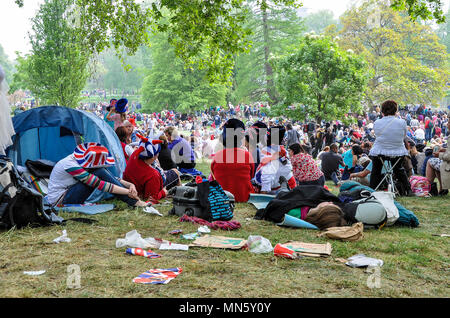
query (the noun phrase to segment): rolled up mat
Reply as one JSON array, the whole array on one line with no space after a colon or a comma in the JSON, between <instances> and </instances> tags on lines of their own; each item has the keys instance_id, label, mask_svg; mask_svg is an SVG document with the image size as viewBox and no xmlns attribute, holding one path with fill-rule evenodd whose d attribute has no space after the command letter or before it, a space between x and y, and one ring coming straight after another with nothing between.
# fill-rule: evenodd
<instances>
[{"instance_id":1,"label":"rolled up mat","mask_svg":"<svg viewBox=\"0 0 450 318\"><path fill-rule=\"evenodd\" d=\"M320 229L316 226L310 223L295 217L285 214L285 216L282 222L281 223L277 223L277 225L282 226L292 227L299 228L306 228L318 230Z\"/></svg>"}]
</instances>

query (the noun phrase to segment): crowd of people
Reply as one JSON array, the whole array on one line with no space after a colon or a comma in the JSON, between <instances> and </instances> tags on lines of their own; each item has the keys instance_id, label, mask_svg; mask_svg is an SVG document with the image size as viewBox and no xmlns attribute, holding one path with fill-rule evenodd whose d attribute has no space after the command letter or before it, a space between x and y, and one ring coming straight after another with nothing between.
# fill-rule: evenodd
<instances>
[{"instance_id":1,"label":"crowd of people","mask_svg":"<svg viewBox=\"0 0 450 318\"><path fill-rule=\"evenodd\" d=\"M393 172L395 187L399 195L408 196L412 195L409 179L412 175L426 176L430 184L439 185L434 195L447 195L450 187L450 154L448 150L449 121L446 113L422 107L415 110L399 109L396 101L388 100L365 115L356 117L355 124L346 125L338 120L318 123L314 121L299 122L280 117L270 118L268 106L262 104L213 108L191 114L184 114L170 111L148 114L128 112L128 99L123 98L118 100L113 99L99 114L116 133L122 145L126 166L122 179L116 180L104 168L114 164L114 159L106 148L98 144L87 143L79 146L74 154L58 162L50 178L49 192L53 193L49 203L82 203L94 189L109 192L131 206L144 206L167 197L170 189L181 184L181 177L188 176L216 180L223 188L234 195L236 202L247 202L251 193L276 195L283 186L292 189L301 185L317 185L326 187L325 182L330 179L337 188L346 180L353 180L377 190L389 189L390 185L383 177L390 163ZM210 173L205 175L195 167L199 161L206 160L210 165ZM326 210L334 207L324 205Z\"/></svg>"}]
</instances>

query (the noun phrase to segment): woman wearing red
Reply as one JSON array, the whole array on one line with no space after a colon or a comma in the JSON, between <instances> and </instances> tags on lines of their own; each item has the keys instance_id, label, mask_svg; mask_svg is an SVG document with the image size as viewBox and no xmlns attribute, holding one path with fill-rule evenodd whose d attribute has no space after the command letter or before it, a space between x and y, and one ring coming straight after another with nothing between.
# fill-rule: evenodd
<instances>
[{"instance_id":1,"label":"woman wearing red","mask_svg":"<svg viewBox=\"0 0 450 318\"><path fill-rule=\"evenodd\" d=\"M129 158L123 177L126 180L135 184L138 195L146 201L151 200L153 203L167 196L168 188L175 186L179 183L179 178L178 174L175 170L163 171L155 162L161 149L160 143L163 141L159 140L149 140L141 136L138 136L141 140L139 147Z\"/></svg>"},{"instance_id":2,"label":"woman wearing red","mask_svg":"<svg viewBox=\"0 0 450 318\"><path fill-rule=\"evenodd\" d=\"M243 122L237 119L229 119L224 125L221 139L224 149L218 152L214 155L214 159L211 165L211 171L213 176L224 190L231 192L234 196L236 202L247 202L251 193L253 192L253 187L251 183L251 178L253 177L255 167L251 154L242 147L244 136L245 126Z\"/></svg>"}]
</instances>

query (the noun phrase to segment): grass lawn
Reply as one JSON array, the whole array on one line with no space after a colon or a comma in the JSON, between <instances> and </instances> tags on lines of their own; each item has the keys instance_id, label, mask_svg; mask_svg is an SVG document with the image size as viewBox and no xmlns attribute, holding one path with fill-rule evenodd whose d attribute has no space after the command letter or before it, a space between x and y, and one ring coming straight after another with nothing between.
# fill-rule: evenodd
<instances>
[{"instance_id":1,"label":"grass lawn","mask_svg":"<svg viewBox=\"0 0 450 318\"><path fill-rule=\"evenodd\" d=\"M149 259L125 254L125 248L115 248L116 239L123 238L128 231L135 229L144 237L164 238L173 242L189 244L191 242L167 233L173 229L182 229L184 234L196 232L198 225L180 222L178 217L166 215L172 204L155 206L165 217L150 215L138 210L128 209L124 203L115 201L116 210L91 217L74 213L62 213L63 218L88 217L99 221L92 225L68 221L66 225L41 228L28 228L0 233L0 297L104 297L197 298L284 297L293 298L316 297L449 297L449 237L432 236L434 234L449 234L450 201L448 196L444 198L399 198L401 203L416 214L421 224L418 228L391 227L380 230L366 230L364 239L357 242L344 242L316 237L316 230L281 228L270 222L254 220L255 208L248 204L237 204L234 219L241 223L242 229L229 232L211 230L213 235L246 238L250 235L261 235L271 241L272 245L292 240L314 243L331 243L333 249L331 257L291 260L275 257L271 254L254 254L244 250L236 251L194 247L186 251L155 251L163 256L157 259ZM381 267L379 288L369 288L367 282L373 277L363 269L351 268L338 261L360 253L383 260L385 264ZM167 285L143 285L132 283L133 278L151 268L181 267L184 271ZM81 272L80 288L67 288L68 268L71 264L79 265ZM73 242L56 244L52 240L60 235L64 228ZM23 271L47 270L45 274L38 276L26 276ZM209 164L203 163L197 167L207 173ZM337 189L329 184L331 190L337 194Z\"/></svg>"}]
</instances>

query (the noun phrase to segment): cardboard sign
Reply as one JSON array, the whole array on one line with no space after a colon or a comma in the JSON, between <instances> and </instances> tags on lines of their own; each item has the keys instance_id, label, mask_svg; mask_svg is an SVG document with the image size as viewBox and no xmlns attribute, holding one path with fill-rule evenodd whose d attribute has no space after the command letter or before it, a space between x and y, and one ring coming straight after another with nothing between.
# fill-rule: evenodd
<instances>
[{"instance_id":1,"label":"cardboard sign","mask_svg":"<svg viewBox=\"0 0 450 318\"><path fill-rule=\"evenodd\" d=\"M281 245L283 246L292 250L293 250L299 254L304 256L321 257L327 257L331 255L332 248L330 243L322 244L307 243L294 241L290 241Z\"/></svg>"},{"instance_id":2,"label":"cardboard sign","mask_svg":"<svg viewBox=\"0 0 450 318\"><path fill-rule=\"evenodd\" d=\"M235 249L240 249L246 245L247 241L246 239L217 236L205 235L206 236L199 237L189 246L208 247L214 248Z\"/></svg>"}]
</instances>

